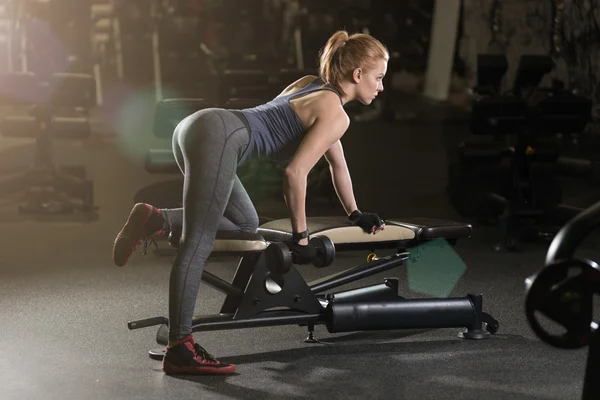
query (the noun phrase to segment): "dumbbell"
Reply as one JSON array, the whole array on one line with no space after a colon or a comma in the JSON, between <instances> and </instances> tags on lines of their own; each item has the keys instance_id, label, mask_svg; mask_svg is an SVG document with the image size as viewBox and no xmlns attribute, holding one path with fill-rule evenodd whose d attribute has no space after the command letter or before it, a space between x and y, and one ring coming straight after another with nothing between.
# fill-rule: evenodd
<instances>
[{"instance_id":1,"label":"dumbbell","mask_svg":"<svg viewBox=\"0 0 600 400\"><path fill-rule=\"evenodd\" d=\"M272 242L265 250L266 264L269 271L275 274L283 274L287 273L290 269L292 264L292 254L289 248L285 243L281 242Z\"/></svg>"},{"instance_id":2,"label":"dumbbell","mask_svg":"<svg viewBox=\"0 0 600 400\"><path fill-rule=\"evenodd\" d=\"M320 268L326 267L332 264L334 260L335 256L335 246L329 237L321 235L314 237L310 239L310 244L314 246L316 250L316 256L312 262L315 267Z\"/></svg>"},{"instance_id":3,"label":"dumbbell","mask_svg":"<svg viewBox=\"0 0 600 400\"><path fill-rule=\"evenodd\" d=\"M292 253L289 247L283 242L274 242L269 245L265 251L266 260L268 269L273 273L284 274L288 272L293 264ZM335 246L328 236L315 236L310 239L309 245L315 246L316 255L312 262L315 267L321 268L331 265L335 257Z\"/></svg>"}]
</instances>

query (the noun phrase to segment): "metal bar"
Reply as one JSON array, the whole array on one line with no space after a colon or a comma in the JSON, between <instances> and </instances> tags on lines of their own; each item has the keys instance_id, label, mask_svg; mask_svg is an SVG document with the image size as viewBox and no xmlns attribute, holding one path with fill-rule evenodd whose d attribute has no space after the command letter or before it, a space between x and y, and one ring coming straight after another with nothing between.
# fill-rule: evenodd
<instances>
[{"instance_id":1,"label":"metal bar","mask_svg":"<svg viewBox=\"0 0 600 400\"><path fill-rule=\"evenodd\" d=\"M600 225L600 201L599 201L581 212L560 229L553 240L546 255L546 265L552 263L556 260L571 258L579 245L588 235Z\"/></svg>"},{"instance_id":2,"label":"metal bar","mask_svg":"<svg viewBox=\"0 0 600 400\"><path fill-rule=\"evenodd\" d=\"M192 326L205 324L210 323L216 323L229 321L233 320L234 314L214 314L212 315L202 315L194 316L192 322ZM161 325L157 332L156 337L156 342L161 345L167 346L169 339L169 332L168 323L166 323Z\"/></svg>"},{"instance_id":3,"label":"metal bar","mask_svg":"<svg viewBox=\"0 0 600 400\"><path fill-rule=\"evenodd\" d=\"M248 284L260 256L260 254L251 254L246 256L245 256L240 260L232 281L232 286L243 293ZM222 313L235 313L238 308L240 301L240 296L234 295L229 295L224 301L220 311Z\"/></svg>"},{"instance_id":4,"label":"metal bar","mask_svg":"<svg viewBox=\"0 0 600 400\"><path fill-rule=\"evenodd\" d=\"M286 315L294 312L290 311L286 312L280 312L282 315L277 316L277 313L273 316L258 317L245 319L220 322L212 322L197 324L192 326L192 332L239 329L285 325L315 324L324 322L324 316L321 314L304 314Z\"/></svg>"},{"instance_id":5,"label":"metal bar","mask_svg":"<svg viewBox=\"0 0 600 400\"><path fill-rule=\"evenodd\" d=\"M232 321L234 317L235 313L220 313L222 314L200 315L194 315L192 322L192 326L205 324L210 323Z\"/></svg>"},{"instance_id":6,"label":"metal bar","mask_svg":"<svg viewBox=\"0 0 600 400\"><path fill-rule=\"evenodd\" d=\"M304 58L303 51L302 36L302 32L300 27L297 27L294 31L294 38L296 54L296 65L298 70L303 70L304 68Z\"/></svg>"},{"instance_id":7,"label":"metal bar","mask_svg":"<svg viewBox=\"0 0 600 400\"><path fill-rule=\"evenodd\" d=\"M155 27L155 30L152 34L152 48L154 71L155 95L155 100L158 102L163 99L162 76L161 68L160 45L160 40L158 31L158 27Z\"/></svg>"},{"instance_id":8,"label":"metal bar","mask_svg":"<svg viewBox=\"0 0 600 400\"><path fill-rule=\"evenodd\" d=\"M342 303L346 302L377 301L387 301L396 300L398 297L398 278L387 278L383 283L357 288L335 293L327 294L325 308L328 302Z\"/></svg>"},{"instance_id":9,"label":"metal bar","mask_svg":"<svg viewBox=\"0 0 600 400\"><path fill-rule=\"evenodd\" d=\"M203 271L201 279L206 283L216 289L230 296L243 296L243 291L234 286L228 282L207 271Z\"/></svg>"},{"instance_id":10,"label":"metal bar","mask_svg":"<svg viewBox=\"0 0 600 400\"><path fill-rule=\"evenodd\" d=\"M592 163L591 161L586 159L576 158L562 156L557 159L557 164L561 172L570 173L576 176L584 175L590 172Z\"/></svg>"},{"instance_id":11,"label":"metal bar","mask_svg":"<svg viewBox=\"0 0 600 400\"><path fill-rule=\"evenodd\" d=\"M150 318L141 320L133 321L128 322L128 328L131 330L139 329L148 327L158 325L168 324L168 319L165 317L154 317Z\"/></svg>"},{"instance_id":12,"label":"metal bar","mask_svg":"<svg viewBox=\"0 0 600 400\"><path fill-rule=\"evenodd\" d=\"M114 48L116 55L116 62L117 78L121 81L124 77L124 66L123 61L122 42L121 37L120 22L119 18L113 18L113 40Z\"/></svg>"},{"instance_id":13,"label":"metal bar","mask_svg":"<svg viewBox=\"0 0 600 400\"><path fill-rule=\"evenodd\" d=\"M586 369L584 379L582 395L581 399L586 400L598 399L600 395L600 381L597 379L600 372L600 331L596 330L592 335L590 339L589 349L586 364Z\"/></svg>"},{"instance_id":14,"label":"metal bar","mask_svg":"<svg viewBox=\"0 0 600 400\"><path fill-rule=\"evenodd\" d=\"M331 275L316 281L311 282L309 286L312 292L316 294L369 276L389 270L402 264L405 260L409 258L409 253L401 253L388 257L382 258L376 261L358 266L339 273Z\"/></svg>"},{"instance_id":15,"label":"metal bar","mask_svg":"<svg viewBox=\"0 0 600 400\"><path fill-rule=\"evenodd\" d=\"M103 89L102 76L100 64L96 63L93 68L95 80L96 82L96 104L102 107L103 103Z\"/></svg>"}]
</instances>

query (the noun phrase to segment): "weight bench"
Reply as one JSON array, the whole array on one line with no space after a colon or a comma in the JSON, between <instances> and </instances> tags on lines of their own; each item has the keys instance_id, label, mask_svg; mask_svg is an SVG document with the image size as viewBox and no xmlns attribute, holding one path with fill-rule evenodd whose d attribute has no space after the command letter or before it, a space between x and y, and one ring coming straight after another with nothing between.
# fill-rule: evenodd
<instances>
[{"instance_id":1,"label":"weight bench","mask_svg":"<svg viewBox=\"0 0 600 400\"><path fill-rule=\"evenodd\" d=\"M471 225L442 220L417 218L387 220L385 229L376 235L367 234L343 217L315 217L307 219L308 228L317 248L317 256L313 263L316 267L325 267L333 263L336 251L390 249L397 249L396 254L380 258L370 253L368 263L306 283L294 265L283 241L291 238L291 223L289 219L274 220L261 225L256 233L218 232L211 257L219 255L240 256L240 261L231 283L204 270L202 277L204 282L227 295L218 314L198 315L193 318L193 332L236 329L295 324L308 327L309 335L305 342L318 342L313 338L314 325L324 324L330 333L368 330L456 328L467 328L458 335L465 339L484 339L497 332L499 324L493 317L483 311L482 294L472 294L459 298L407 299L398 295L398 278L388 278L379 284L338 292L329 292L334 288L402 265L406 260L419 257L417 246L442 238L453 246L458 239L471 236ZM168 319L163 316L128 322L130 330L160 325L156 338L157 343L166 346L168 342ZM150 350L150 358L161 359L165 348ZM178 243L177 232L171 232L171 244Z\"/></svg>"}]
</instances>

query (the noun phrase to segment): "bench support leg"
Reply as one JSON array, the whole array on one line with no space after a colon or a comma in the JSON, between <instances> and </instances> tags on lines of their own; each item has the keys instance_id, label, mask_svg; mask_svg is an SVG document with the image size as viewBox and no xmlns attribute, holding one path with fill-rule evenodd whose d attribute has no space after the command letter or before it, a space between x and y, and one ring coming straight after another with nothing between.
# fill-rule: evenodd
<instances>
[{"instance_id":1,"label":"bench support leg","mask_svg":"<svg viewBox=\"0 0 600 400\"><path fill-rule=\"evenodd\" d=\"M281 275L270 272L267 267L265 253L261 253L245 293L241 300L234 319L240 319L252 317L263 311L274 308L287 307L292 310L302 311L311 314L318 314L322 312L323 308L315 294L313 293L293 264L286 274Z\"/></svg>"},{"instance_id":2,"label":"bench support leg","mask_svg":"<svg viewBox=\"0 0 600 400\"><path fill-rule=\"evenodd\" d=\"M256 265L261 254L251 254L241 258L231 283L235 287L244 292L249 281L254 271L255 265ZM229 295L226 298L220 311L221 314L230 313L234 314L239 305L241 297Z\"/></svg>"}]
</instances>

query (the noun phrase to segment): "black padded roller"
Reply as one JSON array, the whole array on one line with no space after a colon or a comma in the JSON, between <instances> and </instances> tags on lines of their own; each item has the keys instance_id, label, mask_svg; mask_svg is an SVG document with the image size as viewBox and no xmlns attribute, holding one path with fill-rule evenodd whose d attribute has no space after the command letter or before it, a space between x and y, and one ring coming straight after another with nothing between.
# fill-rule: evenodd
<instances>
[{"instance_id":1,"label":"black padded roller","mask_svg":"<svg viewBox=\"0 0 600 400\"><path fill-rule=\"evenodd\" d=\"M330 303L326 309L326 326L329 333L371 330L414 329L465 327L472 325L475 315L474 306L468 298L450 298L446 299L418 299L376 302Z\"/></svg>"}]
</instances>

